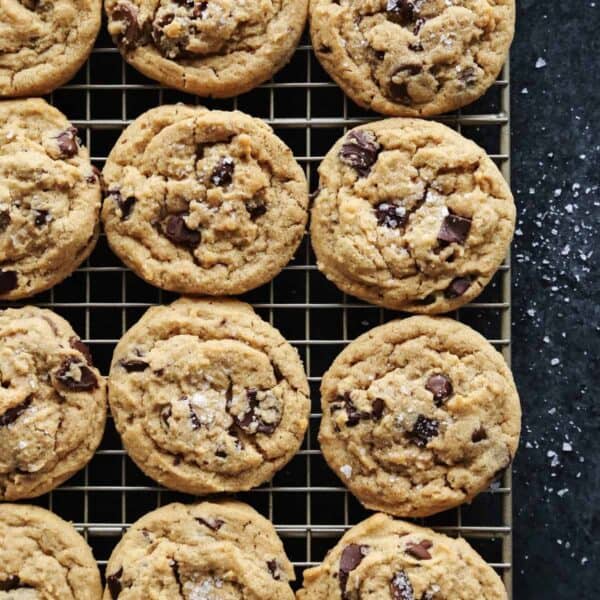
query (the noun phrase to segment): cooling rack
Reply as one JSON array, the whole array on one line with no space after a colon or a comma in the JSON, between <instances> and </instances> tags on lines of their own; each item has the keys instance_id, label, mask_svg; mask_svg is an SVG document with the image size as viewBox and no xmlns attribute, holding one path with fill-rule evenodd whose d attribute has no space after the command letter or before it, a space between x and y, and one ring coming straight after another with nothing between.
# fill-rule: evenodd
<instances>
[{"instance_id":1,"label":"cooling rack","mask_svg":"<svg viewBox=\"0 0 600 600\"><path fill-rule=\"evenodd\" d=\"M273 282L243 297L254 305L258 313L278 328L300 352L309 377L312 399L310 430L300 452L272 481L253 491L237 495L273 521L294 564L299 585L303 569L318 563L346 529L368 515L326 466L316 439L320 416L318 387L323 373L346 344L363 332L398 315L343 295L318 272L306 237L293 260ZM202 102L210 108L239 109L264 119L291 148L307 174L313 191L317 184L317 168L324 155L347 128L379 117L353 106L319 66L305 35L290 64L268 83L247 94L231 100ZM88 467L53 492L35 501L74 523L92 546L102 572L111 551L129 524L157 506L176 500L189 501L193 498L164 490L145 477L124 453L112 422L109 418L103 443ZM125 63L107 35L105 25L90 58L75 78L47 98L72 120L90 150L94 164L100 168L122 129L142 112L159 104L177 102L198 103L198 98L164 88L143 77ZM96 363L106 375L114 346L123 333L153 304L170 302L176 296L150 287L126 269L110 251L103 235L91 257L69 280L31 301L54 310L66 317L91 348ZM512 505L510 472L505 472L500 480L471 504L419 521L451 535L463 535L502 576L512 599ZM509 66L484 98L466 109L439 119L486 148L508 180L510 169L510 113ZM452 315L483 333L510 363L510 264L508 259L479 299Z\"/></svg>"}]
</instances>

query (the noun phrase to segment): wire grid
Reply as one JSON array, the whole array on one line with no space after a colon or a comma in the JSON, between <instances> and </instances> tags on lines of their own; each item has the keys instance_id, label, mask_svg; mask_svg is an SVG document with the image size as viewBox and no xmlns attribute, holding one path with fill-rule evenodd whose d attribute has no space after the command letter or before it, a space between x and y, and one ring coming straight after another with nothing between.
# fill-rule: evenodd
<instances>
[{"instance_id":1,"label":"wire grid","mask_svg":"<svg viewBox=\"0 0 600 600\"><path fill-rule=\"evenodd\" d=\"M298 588L303 568L319 563L345 530L368 515L328 468L321 455L316 437L320 418L319 387L321 376L344 346L362 332L399 315L344 296L317 271L309 242L305 238L295 258L274 281L244 297L300 351L308 374L312 398L310 430L298 455L268 484L237 497L253 505L273 522L296 569ZM379 117L355 107L321 69L305 35L290 64L270 82L237 99L202 102L212 108L239 109L266 120L290 147L305 169L313 190L317 185L317 166L333 143L350 127ZM165 490L146 478L124 453L110 418L101 447L89 465L64 485L36 501L72 521L91 544L102 572L111 551L128 526L148 511L174 500L192 501L191 497ZM158 104L177 102L198 103L200 99L158 86L126 65L108 37L105 25L90 59L73 81L53 93L49 100L64 112L79 129L99 169L123 128L142 112ZM97 365L106 375L114 346L122 334L153 304L170 302L175 296L147 285L126 269L110 251L103 236L92 256L70 279L32 301L53 309L68 319L90 347ZM502 576L512 599L512 548L511 473L506 471L501 480L471 504L419 521L451 535L463 535ZM509 179L509 66L483 99L459 112L440 119L484 147ZM483 333L510 361L510 264L508 260L479 299L453 315Z\"/></svg>"}]
</instances>

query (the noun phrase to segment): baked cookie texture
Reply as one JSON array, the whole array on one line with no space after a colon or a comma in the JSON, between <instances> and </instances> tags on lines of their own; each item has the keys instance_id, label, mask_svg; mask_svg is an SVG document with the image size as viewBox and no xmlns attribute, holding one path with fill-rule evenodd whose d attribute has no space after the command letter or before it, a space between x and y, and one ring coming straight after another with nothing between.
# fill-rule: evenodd
<instances>
[{"instance_id":1,"label":"baked cookie texture","mask_svg":"<svg viewBox=\"0 0 600 600\"><path fill-rule=\"evenodd\" d=\"M92 252L98 238L101 197L99 174L91 165L88 152L77 137L77 131L59 111L41 99L1 101L0 107L0 299L13 300L31 296L48 289L64 279Z\"/></svg>"},{"instance_id":2,"label":"baked cookie texture","mask_svg":"<svg viewBox=\"0 0 600 600\"><path fill-rule=\"evenodd\" d=\"M254 0L250 1L228 0L156 0L149 2L138 0L106 0L105 7L108 17L108 30L126 60L145 75L166 85L191 93L206 97L230 97L247 92L270 78L289 61L303 32L308 10L308 0Z\"/></svg>"},{"instance_id":3,"label":"baked cookie texture","mask_svg":"<svg viewBox=\"0 0 600 600\"><path fill-rule=\"evenodd\" d=\"M101 0L3 0L0 4L0 96L9 97L43 95L49 93L73 77L86 60L92 49L101 24Z\"/></svg>"},{"instance_id":4,"label":"baked cookie texture","mask_svg":"<svg viewBox=\"0 0 600 600\"><path fill-rule=\"evenodd\" d=\"M321 64L351 99L361 106L386 115L412 117L437 115L465 106L483 95L496 79L507 57L515 29L515 0L310 0L311 35L314 49Z\"/></svg>"},{"instance_id":5,"label":"baked cookie texture","mask_svg":"<svg viewBox=\"0 0 600 600\"><path fill-rule=\"evenodd\" d=\"M98 600L102 593L100 574L89 546L71 525L51 512L36 506L21 504L0 504L0 598L7 600L28 600L49 599L72 600Z\"/></svg>"},{"instance_id":6,"label":"baked cookie texture","mask_svg":"<svg viewBox=\"0 0 600 600\"><path fill-rule=\"evenodd\" d=\"M0 500L14 500L38 496L55 488L83 467L92 457L102 438L106 415L106 384L97 369L93 367L89 350L63 318L48 310L27 306L19 309L4 309L0 314Z\"/></svg>"},{"instance_id":7,"label":"baked cookie texture","mask_svg":"<svg viewBox=\"0 0 600 600\"><path fill-rule=\"evenodd\" d=\"M506 256L514 232L515 207L510 188L493 162L479 146L442 124L415 119L387 119L353 129L335 144L319 167L320 185L312 211L311 238L319 269L342 291L371 303L402 311L433 314L454 310L476 297L490 280Z\"/></svg>"},{"instance_id":8,"label":"baked cookie texture","mask_svg":"<svg viewBox=\"0 0 600 600\"><path fill-rule=\"evenodd\" d=\"M270 281L289 262L302 239L308 215L308 188L304 172L294 159L291 150L261 121L239 112L209 111L203 108L176 105L156 108L145 113L123 132L107 161L104 172L108 195L104 203L102 215L109 243L117 255L142 278L154 285L180 293L218 295L240 294Z\"/></svg>"},{"instance_id":9,"label":"baked cookie texture","mask_svg":"<svg viewBox=\"0 0 600 600\"><path fill-rule=\"evenodd\" d=\"M352 492L367 508L405 517L427 516L469 501L486 488L510 464L518 445L521 417L520 401L511 373L502 356L480 335L469 327L450 319L418 316L389 322L357 338L336 359L322 380L322 418L319 435L321 449L328 463Z\"/></svg>"},{"instance_id":10,"label":"baked cookie texture","mask_svg":"<svg viewBox=\"0 0 600 600\"><path fill-rule=\"evenodd\" d=\"M297 593L297 600L347 600L356 598L374 600L507 600L506 590L499 576L463 538L454 539L425 528L394 519L379 512L350 529L327 555L321 565L304 571L304 588Z\"/></svg>"},{"instance_id":11,"label":"baked cookie texture","mask_svg":"<svg viewBox=\"0 0 600 600\"><path fill-rule=\"evenodd\" d=\"M107 583L103 600L131 600L143 598L159 598L199 600L293 600L294 596L288 582L294 580L293 568L271 523L248 505L234 501L220 501L187 505L175 503L162 507L146 515L133 524L113 551L107 566Z\"/></svg>"},{"instance_id":12,"label":"baked cookie texture","mask_svg":"<svg viewBox=\"0 0 600 600\"><path fill-rule=\"evenodd\" d=\"M122 338L115 350L109 377L109 400L114 420L128 454L147 475L169 488L194 494L247 490L268 480L293 457L300 446L307 428L310 408L308 383L298 354L273 327L258 317L249 305L233 300L207 300L182 298L171 305L151 308Z\"/></svg>"}]
</instances>

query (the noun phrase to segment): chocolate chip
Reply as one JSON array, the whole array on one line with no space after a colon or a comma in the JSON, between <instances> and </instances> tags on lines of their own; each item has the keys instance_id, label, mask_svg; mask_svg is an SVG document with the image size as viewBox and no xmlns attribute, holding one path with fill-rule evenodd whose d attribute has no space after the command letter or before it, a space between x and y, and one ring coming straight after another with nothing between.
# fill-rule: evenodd
<instances>
[{"instance_id":1,"label":"chocolate chip","mask_svg":"<svg viewBox=\"0 0 600 600\"><path fill-rule=\"evenodd\" d=\"M98 382L94 373L77 358L71 357L65 359L56 373L56 379L65 387L72 391L88 391L98 387ZM79 369L79 379L75 379L72 373L72 369Z\"/></svg>"},{"instance_id":2,"label":"chocolate chip","mask_svg":"<svg viewBox=\"0 0 600 600\"><path fill-rule=\"evenodd\" d=\"M267 212L267 208L264 202L264 199L258 198L253 198L245 203L245 207L250 216L251 220L254 221Z\"/></svg>"},{"instance_id":3,"label":"chocolate chip","mask_svg":"<svg viewBox=\"0 0 600 600\"><path fill-rule=\"evenodd\" d=\"M411 103L412 99L408 91L408 80L412 77L421 73L423 69L421 65L404 64L395 68L390 76L389 91L392 97L397 101L407 104Z\"/></svg>"},{"instance_id":4,"label":"chocolate chip","mask_svg":"<svg viewBox=\"0 0 600 600\"><path fill-rule=\"evenodd\" d=\"M201 428L202 424L197 415L193 409L193 408L190 401L188 399L188 406L191 424L193 430L197 430Z\"/></svg>"},{"instance_id":5,"label":"chocolate chip","mask_svg":"<svg viewBox=\"0 0 600 600\"><path fill-rule=\"evenodd\" d=\"M59 134L56 138L59 148L63 157L69 158L77 154L79 149L77 141L78 130L72 126Z\"/></svg>"},{"instance_id":6,"label":"chocolate chip","mask_svg":"<svg viewBox=\"0 0 600 600\"><path fill-rule=\"evenodd\" d=\"M118 596L122 590L122 585L120 580L123 574L123 567L120 567L118 571L113 574L107 576L107 585L111 595L112 600L117 600Z\"/></svg>"},{"instance_id":7,"label":"chocolate chip","mask_svg":"<svg viewBox=\"0 0 600 600\"><path fill-rule=\"evenodd\" d=\"M429 540L423 540L418 543L408 542L405 552L408 554L419 560L428 560L432 558L432 557L428 550L433 546L432 542Z\"/></svg>"},{"instance_id":8,"label":"chocolate chip","mask_svg":"<svg viewBox=\"0 0 600 600\"><path fill-rule=\"evenodd\" d=\"M211 181L215 186L224 187L232 183L235 166L235 162L231 156L225 156L220 158L217 164L214 168L211 175Z\"/></svg>"},{"instance_id":9,"label":"chocolate chip","mask_svg":"<svg viewBox=\"0 0 600 600\"><path fill-rule=\"evenodd\" d=\"M128 219L135 204L137 200L134 196L129 196L125 199L119 194L117 201L119 207L121 211L121 220L125 220Z\"/></svg>"},{"instance_id":10,"label":"chocolate chip","mask_svg":"<svg viewBox=\"0 0 600 600\"><path fill-rule=\"evenodd\" d=\"M175 59L185 52L186 47L189 42L189 35L187 29L179 26L176 30L180 34L176 36L165 34L165 28L175 20L175 13L163 13L158 15L154 20L151 29L151 35L156 47L157 47L163 56L171 59Z\"/></svg>"},{"instance_id":11,"label":"chocolate chip","mask_svg":"<svg viewBox=\"0 0 600 600\"><path fill-rule=\"evenodd\" d=\"M377 421L381 420L385 406L383 399L378 398L374 400L372 406L371 417L373 421Z\"/></svg>"},{"instance_id":12,"label":"chocolate chip","mask_svg":"<svg viewBox=\"0 0 600 600\"><path fill-rule=\"evenodd\" d=\"M368 130L357 130L349 132L339 153L340 160L355 169L361 177L367 176L370 172L372 167L376 162L381 148L374 133Z\"/></svg>"},{"instance_id":13,"label":"chocolate chip","mask_svg":"<svg viewBox=\"0 0 600 600\"><path fill-rule=\"evenodd\" d=\"M17 273L14 271L6 271L0 270L0 295L7 293L18 287L18 282Z\"/></svg>"},{"instance_id":14,"label":"chocolate chip","mask_svg":"<svg viewBox=\"0 0 600 600\"><path fill-rule=\"evenodd\" d=\"M268 423L257 417L255 411L259 404L257 395L259 390L253 388L246 389L246 394L249 405L249 409L241 418L236 415L231 415L236 425L248 433L263 433L269 435L273 433L279 424L281 417L279 414L279 420L273 423ZM231 400L228 393L226 405L227 410L231 404Z\"/></svg>"},{"instance_id":15,"label":"chocolate chip","mask_svg":"<svg viewBox=\"0 0 600 600\"><path fill-rule=\"evenodd\" d=\"M172 243L192 248L197 246L201 240L201 235L198 231L190 229L185 222L183 213L178 215L171 215L167 220L166 225L163 229L164 234Z\"/></svg>"},{"instance_id":16,"label":"chocolate chip","mask_svg":"<svg viewBox=\"0 0 600 600\"><path fill-rule=\"evenodd\" d=\"M390 585L393 600L414 600L414 591L411 583L407 575L404 571L399 571L395 573Z\"/></svg>"},{"instance_id":17,"label":"chocolate chip","mask_svg":"<svg viewBox=\"0 0 600 600\"><path fill-rule=\"evenodd\" d=\"M24 401L17 405L9 409L3 413L0 417L0 427L4 427L9 425L16 421L27 409L31 404L33 400L33 396L29 395Z\"/></svg>"},{"instance_id":18,"label":"chocolate chip","mask_svg":"<svg viewBox=\"0 0 600 600\"><path fill-rule=\"evenodd\" d=\"M413 21L415 17L415 6L413 1L409 0L388 0L386 8L388 19L399 24L405 25Z\"/></svg>"},{"instance_id":19,"label":"chocolate chip","mask_svg":"<svg viewBox=\"0 0 600 600\"><path fill-rule=\"evenodd\" d=\"M438 240L443 242L464 244L468 236L471 227L472 219L459 216L451 213L445 217L437 237Z\"/></svg>"},{"instance_id":20,"label":"chocolate chip","mask_svg":"<svg viewBox=\"0 0 600 600\"><path fill-rule=\"evenodd\" d=\"M0 233L4 232L7 228L8 226L11 222L11 218L8 210L3 210L5 211L0 211Z\"/></svg>"},{"instance_id":21,"label":"chocolate chip","mask_svg":"<svg viewBox=\"0 0 600 600\"><path fill-rule=\"evenodd\" d=\"M339 569L339 582L343 597L346 598L345 592L348 578L350 572L357 568L367 554L369 547L366 545L350 544L344 548L341 555Z\"/></svg>"},{"instance_id":22,"label":"chocolate chip","mask_svg":"<svg viewBox=\"0 0 600 600\"><path fill-rule=\"evenodd\" d=\"M81 341L78 337L73 336L69 339L69 343L72 348L80 352L85 358L88 365L92 365L92 358L91 353L87 345Z\"/></svg>"},{"instance_id":23,"label":"chocolate chip","mask_svg":"<svg viewBox=\"0 0 600 600\"><path fill-rule=\"evenodd\" d=\"M196 517L195 520L208 528L213 531L217 531L223 526L225 522L218 518L209 517L205 518Z\"/></svg>"},{"instance_id":24,"label":"chocolate chip","mask_svg":"<svg viewBox=\"0 0 600 600\"><path fill-rule=\"evenodd\" d=\"M413 33L415 36L419 34L422 28L426 21L422 18L418 18L415 22L414 28L413 29ZM421 52L422 50L423 49L421 45Z\"/></svg>"},{"instance_id":25,"label":"chocolate chip","mask_svg":"<svg viewBox=\"0 0 600 600\"><path fill-rule=\"evenodd\" d=\"M336 403L333 403L330 408L332 413L341 409L345 410L347 416L346 425L348 427L354 427L362 420L371 418L371 413L359 411L352 400L349 392L347 392L342 396L338 396Z\"/></svg>"},{"instance_id":26,"label":"chocolate chip","mask_svg":"<svg viewBox=\"0 0 600 600\"><path fill-rule=\"evenodd\" d=\"M480 427L473 431L471 438L473 443L477 443L486 439L488 438L487 433L484 427L480 425Z\"/></svg>"},{"instance_id":27,"label":"chocolate chip","mask_svg":"<svg viewBox=\"0 0 600 600\"><path fill-rule=\"evenodd\" d=\"M36 227L41 227L48 223L50 219L49 216L49 211L45 210L34 210L34 223Z\"/></svg>"},{"instance_id":28,"label":"chocolate chip","mask_svg":"<svg viewBox=\"0 0 600 600\"><path fill-rule=\"evenodd\" d=\"M406 209L398 204L391 202L383 202L375 206L375 212L379 226L384 226L393 229L399 228L405 225L408 219L408 215Z\"/></svg>"},{"instance_id":29,"label":"chocolate chip","mask_svg":"<svg viewBox=\"0 0 600 600\"><path fill-rule=\"evenodd\" d=\"M430 376L425 384L425 388L433 394L434 403L439 407L453 394L453 387L451 381L446 375L439 373Z\"/></svg>"},{"instance_id":30,"label":"chocolate chip","mask_svg":"<svg viewBox=\"0 0 600 600\"><path fill-rule=\"evenodd\" d=\"M141 372L145 370L149 367L149 363L141 359L133 358L131 359L120 359L119 364L128 372Z\"/></svg>"},{"instance_id":31,"label":"chocolate chip","mask_svg":"<svg viewBox=\"0 0 600 600\"><path fill-rule=\"evenodd\" d=\"M446 298L451 299L456 298L461 296L468 290L471 285L472 281L469 277L458 277L453 280L445 291Z\"/></svg>"},{"instance_id":32,"label":"chocolate chip","mask_svg":"<svg viewBox=\"0 0 600 600\"><path fill-rule=\"evenodd\" d=\"M122 30L117 37L116 43L122 46L127 50L135 48L141 35L141 29L138 20L138 8L129 2L119 2L113 9L110 18L113 22L122 22Z\"/></svg>"},{"instance_id":33,"label":"chocolate chip","mask_svg":"<svg viewBox=\"0 0 600 600\"><path fill-rule=\"evenodd\" d=\"M478 80L477 71L472 67L467 67L461 71L458 75L458 79L466 86L470 86L475 84Z\"/></svg>"},{"instance_id":34,"label":"chocolate chip","mask_svg":"<svg viewBox=\"0 0 600 600\"><path fill-rule=\"evenodd\" d=\"M169 420L172 414L172 408L171 404L169 404L161 409L160 414L160 419L167 429L169 428Z\"/></svg>"},{"instance_id":35,"label":"chocolate chip","mask_svg":"<svg viewBox=\"0 0 600 600\"><path fill-rule=\"evenodd\" d=\"M275 559L273 559L266 562L267 566L267 567L273 578L275 580L279 581L281 578L281 571L280 567L278 563Z\"/></svg>"},{"instance_id":36,"label":"chocolate chip","mask_svg":"<svg viewBox=\"0 0 600 600\"><path fill-rule=\"evenodd\" d=\"M439 421L425 417L423 414L419 414L412 430L409 434L409 438L419 447L425 447L433 437L439 436Z\"/></svg>"},{"instance_id":37,"label":"chocolate chip","mask_svg":"<svg viewBox=\"0 0 600 600\"><path fill-rule=\"evenodd\" d=\"M21 583L20 578L16 575L10 575L5 579L0 581L0 591L7 591L5 592L11 591L17 589L21 587Z\"/></svg>"}]
</instances>

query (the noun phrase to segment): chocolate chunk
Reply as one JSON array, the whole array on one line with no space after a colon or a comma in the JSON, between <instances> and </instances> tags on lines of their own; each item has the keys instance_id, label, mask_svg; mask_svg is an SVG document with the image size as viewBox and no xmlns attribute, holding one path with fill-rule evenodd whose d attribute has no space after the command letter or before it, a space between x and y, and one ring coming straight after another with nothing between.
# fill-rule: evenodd
<instances>
[{"instance_id":1,"label":"chocolate chunk","mask_svg":"<svg viewBox=\"0 0 600 600\"><path fill-rule=\"evenodd\" d=\"M346 426L353 427L357 425L362 420L371 418L371 413L359 411L352 400L349 392L347 392L342 396L338 396L336 403L331 405L331 412L334 412L338 410L344 409L347 415Z\"/></svg>"},{"instance_id":2,"label":"chocolate chunk","mask_svg":"<svg viewBox=\"0 0 600 600\"><path fill-rule=\"evenodd\" d=\"M85 358L88 365L92 365L92 357L89 349L87 345L81 341L78 337L73 336L69 339L69 343L72 348L80 352Z\"/></svg>"},{"instance_id":3,"label":"chocolate chunk","mask_svg":"<svg viewBox=\"0 0 600 600\"><path fill-rule=\"evenodd\" d=\"M367 176L370 172L372 167L376 162L381 148L374 133L368 130L357 130L349 132L339 154L340 160L355 169L361 177Z\"/></svg>"},{"instance_id":4,"label":"chocolate chunk","mask_svg":"<svg viewBox=\"0 0 600 600\"><path fill-rule=\"evenodd\" d=\"M411 583L407 575L404 571L399 571L395 573L390 585L393 600L414 600L414 591Z\"/></svg>"},{"instance_id":5,"label":"chocolate chunk","mask_svg":"<svg viewBox=\"0 0 600 600\"><path fill-rule=\"evenodd\" d=\"M219 518L215 518L209 517L205 519L205 518L196 517L195 520L208 528L213 531L217 531L223 526L225 522Z\"/></svg>"},{"instance_id":6,"label":"chocolate chunk","mask_svg":"<svg viewBox=\"0 0 600 600\"><path fill-rule=\"evenodd\" d=\"M6 591L6 592L18 589L18 588L22 587L20 579L17 575L10 575L5 579L0 581L0 591Z\"/></svg>"},{"instance_id":7,"label":"chocolate chunk","mask_svg":"<svg viewBox=\"0 0 600 600\"><path fill-rule=\"evenodd\" d=\"M273 433L279 424L281 418L281 414L277 421L272 423L268 423L257 417L255 413L259 403L257 395L259 391L253 387L246 390L247 399L249 404L249 409L242 417L231 415L236 425L248 433L252 434L257 433L261 433L269 435ZM226 400L226 410L229 410L232 399L232 392L228 389Z\"/></svg>"},{"instance_id":8,"label":"chocolate chunk","mask_svg":"<svg viewBox=\"0 0 600 600\"><path fill-rule=\"evenodd\" d=\"M433 437L439 436L439 421L425 417L423 414L419 414L412 430L409 434L409 438L419 447L425 447Z\"/></svg>"},{"instance_id":9,"label":"chocolate chunk","mask_svg":"<svg viewBox=\"0 0 600 600\"><path fill-rule=\"evenodd\" d=\"M137 200L134 196L130 196L125 199L124 200L119 190L111 190L108 194L107 198L112 198L117 205L121 212L121 221L126 220L130 215L132 209Z\"/></svg>"},{"instance_id":10,"label":"chocolate chunk","mask_svg":"<svg viewBox=\"0 0 600 600\"><path fill-rule=\"evenodd\" d=\"M149 367L149 363L141 359L133 358L131 359L120 359L119 364L128 372L141 372L145 370Z\"/></svg>"},{"instance_id":11,"label":"chocolate chunk","mask_svg":"<svg viewBox=\"0 0 600 600\"><path fill-rule=\"evenodd\" d=\"M152 38L156 46L163 56L172 59L176 58L183 54L189 42L189 35L186 28L180 26L174 29L180 33L176 36L165 33L165 27L169 26L175 19L175 13L163 13L156 16L152 24L151 31ZM180 25L179 21L176 25Z\"/></svg>"},{"instance_id":12,"label":"chocolate chunk","mask_svg":"<svg viewBox=\"0 0 600 600\"><path fill-rule=\"evenodd\" d=\"M49 216L49 211L45 210L34 210L34 223L37 227L41 227L48 223L50 219Z\"/></svg>"},{"instance_id":13,"label":"chocolate chunk","mask_svg":"<svg viewBox=\"0 0 600 600\"><path fill-rule=\"evenodd\" d=\"M33 400L33 396L29 395L24 401L17 405L9 409L3 413L0 417L0 427L4 427L9 425L16 421L27 409L31 404Z\"/></svg>"},{"instance_id":14,"label":"chocolate chunk","mask_svg":"<svg viewBox=\"0 0 600 600\"><path fill-rule=\"evenodd\" d=\"M7 228L11 221L11 218L8 210L3 210L5 211L0 211L0 233L4 232Z\"/></svg>"},{"instance_id":15,"label":"chocolate chunk","mask_svg":"<svg viewBox=\"0 0 600 600\"><path fill-rule=\"evenodd\" d=\"M473 431L471 438L473 443L477 443L486 439L488 438L487 433L484 427L480 425L480 427Z\"/></svg>"},{"instance_id":16,"label":"chocolate chunk","mask_svg":"<svg viewBox=\"0 0 600 600\"><path fill-rule=\"evenodd\" d=\"M281 580L281 570L279 565L275 558L271 560L267 561L267 567L273 578L274 579L278 581Z\"/></svg>"},{"instance_id":17,"label":"chocolate chunk","mask_svg":"<svg viewBox=\"0 0 600 600\"><path fill-rule=\"evenodd\" d=\"M422 28L426 21L422 18L418 18L415 22L414 28L413 29L413 33L415 36L419 34ZM421 45L421 52L423 48Z\"/></svg>"},{"instance_id":18,"label":"chocolate chunk","mask_svg":"<svg viewBox=\"0 0 600 600\"><path fill-rule=\"evenodd\" d=\"M122 590L121 578L123 574L123 567L120 567L118 571L113 574L107 576L107 585L111 595L112 600L117 600L119 595Z\"/></svg>"},{"instance_id":19,"label":"chocolate chunk","mask_svg":"<svg viewBox=\"0 0 600 600\"><path fill-rule=\"evenodd\" d=\"M267 208L262 198L253 198L245 203L245 207L250 216L251 220L254 221L267 212Z\"/></svg>"},{"instance_id":20,"label":"chocolate chunk","mask_svg":"<svg viewBox=\"0 0 600 600\"><path fill-rule=\"evenodd\" d=\"M405 552L419 560L428 560L432 558L432 557L428 550L433 546L432 542L429 540L423 540L418 543L408 542Z\"/></svg>"},{"instance_id":21,"label":"chocolate chunk","mask_svg":"<svg viewBox=\"0 0 600 600\"><path fill-rule=\"evenodd\" d=\"M193 430L197 430L201 428L202 424L197 415L193 409L193 408L190 401L188 399L188 406L190 417L191 425Z\"/></svg>"},{"instance_id":22,"label":"chocolate chunk","mask_svg":"<svg viewBox=\"0 0 600 600\"><path fill-rule=\"evenodd\" d=\"M412 22L415 17L415 6L414 1L408 0L388 0L387 3L386 10L388 19L396 23L404 25Z\"/></svg>"},{"instance_id":23,"label":"chocolate chunk","mask_svg":"<svg viewBox=\"0 0 600 600\"><path fill-rule=\"evenodd\" d=\"M471 227L472 219L463 217L451 213L445 217L437 237L438 240L443 242L464 244L468 236Z\"/></svg>"},{"instance_id":24,"label":"chocolate chunk","mask_svg":"<svg viewBox=\"0 0 600 600\"><path fill-rule=\"evenodd\" d=\"M339 582L343 597L346 598L345 592L349 573L358 567L368 552L369 547L366 545L350 544L344 548L341 555L339 569Z\"/></svg>"},{"instance_id":25,"label":"chocolate chunk","mask_svg":"<svg viewBox=\"0 0 600 600\"><path fill-rule=\"evenodd\" d=\"M218 163L214 168L211 175L211 181L215 186L224 187L232 183L235 166L235 162L231 156L225 156L220 158Z\"/></svg>"},{"instance_id":26,"label":"chocolate chunk","mask_svg":"<svg viewBox=\"0 0 600 600\"><path fill-rule=\"evenodd\" d=\"M169 428L169 420L172 414L172 408L171 404L169 404L161 409L160 415L160 419L167 429Z\"/></svg>"},{"instance_id":27,"label":"chocolate chunk","mask_svg":"<svg viewBox=\"0 0 600 600\"><path fill-rule=\"evenodd\" d=\"M389 91L391 95L395 100L405 104L410 104L412 99L408 91L408 80L412 77L421 73L423 69L421 65L415 65L405 64L396 67L390 76Z\"/></svg>"},{"instance_id":28,"label":"chocolate chunk","mask_svg":"<svg viewBox=\"0 0 600 600\"><path fill-rule=\"evenodd\" d=\"M446 298L451 299L456 298L461 296L468 290L471 285L472 281L469 277L458 277L453 280L445 291Z\"/></svg>"},{"instance_id":29,"label":"chocolate chunk","mask_svg":"<svg viewBox=\"0 0 600 600\"><path fill-rule=\"evenodd\" d=\"M373 421L377 421L381 420L385 406L384 399L376 398L372 405L371 417Z\"/></svg>"},{"instance_id":30,"label":"chocolate chunk","mask_svg":"<svg viewBox=\"0 0 600 600\"><path fill-rule=\"evenodd\" d=\"M453 387L451 381L446 375L439 373L430 376L425 384L425 388L433 394L434 403L439 407L453 394Z\"/></svg>"},{"instance_id":31,"label":"chocolate chunk","mask_svg":"<svg viewBox=\"0 0 600 600\"><path fill-rule=\"evenodd\" d=\"M467 67L461 71L458 75L458 79L466 86L470 86L475 84L478 80L477 71L472 67Z\"/></svg>"},{"instance_id":32,"label":"chocolate chunk","mask_svg":"<svg viewBox=\"0 0 600 600\"><path fill-rule=\"evenodd\" d=\"M72 126L59 134L56 138L59 148L63 157L69 158L77 154L79 147L78 148L77 138L78 130Z\"/></svg>"},{"instance_id":33,"label":"chocolate chunk","mask_svg":"<svg viewBox=\"0 0 600 600\"><path fill-rule=\"evenodd\" d=\"M183 213L178 215L173 215L169 217L163 230L164 234L172 243L192 248L196 247L201 242L201 235L198 231L190 229L185 222Z\"/></svg>"},{"instance_id":34,"label":"chocolate chunk","mask_svg":"<svg viewBox=\"0 0 600 600\"><path fill-rule=\"evenodd\" d=\"M6 271L0 270L0 295L5 294L9 292L18 287L18 282L17 273L14 271Z\"/></svg>"},{"instance_id":35,"label":"chocolate chunk","mask_svg":"<svg viewBox=\"0 0 600 600\"><path fill-rule=\"evenodd\" d=\"M119 2L113 9L110 18L113 22L122 22L121 32L117 35L116 43L122 46L127 50L135 48L141 35L141 29L138 20L138 8L129 2Z\"/></svg>"},{"instance_id":36,"label":"chocolate chunk","mask_svg":"<svg viewBox=\"0 0 600 600\"><path fill-rule=\"evenodd\" d=\"M408 219L408 215L406 209L398 204L391 202L383 202L375 206L375 212L379 226L384 226L393 229L399 228L405 225Z\"/></svg>"},{"instance_id":37,"label":"chocolate chunk","mask_svg":"<svg viewBox=\"0 0 600 600\"><path fill-rule=\"evenodd\" d=\"M413 51L414 52L422 52L425 50L424 49L423 45L419 42L409 43L409 49Z\"/></svg>"},{"instance_id":38,"label":"chocolate chunk","mask_svg":"<svg viewBox=\"0 0 600 600\"><path fill-rule=\"evenodd\" d=\"M77 358L71 357L65 359L56 373L56 378L63 386L72 391L88 391L98 387L98 382L94 373ZM71 369L79 370L79 379L75 379L71 373Z\"/></svg>"}]
</instances>

